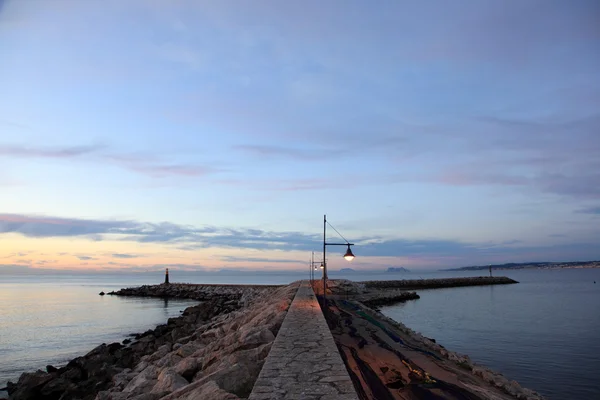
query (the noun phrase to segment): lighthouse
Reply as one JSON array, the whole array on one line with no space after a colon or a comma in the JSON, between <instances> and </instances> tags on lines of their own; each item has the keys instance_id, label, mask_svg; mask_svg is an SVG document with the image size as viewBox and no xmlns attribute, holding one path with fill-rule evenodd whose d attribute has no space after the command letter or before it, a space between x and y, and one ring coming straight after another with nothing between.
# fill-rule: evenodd
<instances>
[{"instance_id":1,"label":"lighthouse","mask_svg":"<svg viewBox=\"0 0 600 400\"><path fill-rule=\"evenodd\" d=\"M168 285L169 283L169 271L167 267L166 269L165 276L165 280L164 284Z\"/></svg>"}]
</instances>

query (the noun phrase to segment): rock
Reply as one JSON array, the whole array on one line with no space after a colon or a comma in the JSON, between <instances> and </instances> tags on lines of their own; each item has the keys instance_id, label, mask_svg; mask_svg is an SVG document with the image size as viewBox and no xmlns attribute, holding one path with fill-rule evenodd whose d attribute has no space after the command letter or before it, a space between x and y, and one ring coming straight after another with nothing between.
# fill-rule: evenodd
<instances>
[{"instance_id":1,"label":"rock","mask_svg":"<svg viewBox=\"0 0 600 400\"><path fill-rule=\"evenodd\" d=\"M178 364L182 359L180 356L174 353L169 353L158 360L154 362L154 365L162 369L168 367L172 367Z\"/></svg>"},{"instance_id":2,"label":"rock","mask_svg":"<svg viewBox=\"0 0 600 400\"><path fill-rule=\"evenodd\" d=\"M126 339L121 342L125 345L126 345L132 342L132 340L130 339Z\"/></svg>"},{"instance_id":3,"label":"rock","mask_svg":"<svg viewBox=\"0 0 600 400\"><path fill-rule=\"evenodd\" d=\"M138 394L150 392L156 383L159 372L158 368L152 365L150 365L131 380L127 386L123 390L123 392L137 395Z\"/></svg>"},{"instance_id":4,"label":"rock","mask_svg":"<svg viewBox=\"0 0 600 400\"><path fill-rule=\"evenodd\" d=\"M242 331L242 335L240 338L240 342L239 347L248 348L252 347L256 347L263 344L273 342L275 338L273 334L268 328L264 327L257 327L247 331Z\"/></svg>"},{"instance_id":5,"label":"rock","mask_svg":"<svg viewBox=\"0 0 600 400\"><path fill-rule=\"evenodd\" d=\"M239 363L234 365L220 374L220 376L215 381L221 389L239 396L237 397L247 398L251 392L254 384L259 374L263 364L262 362L256 362L254 363Z\"/></svg>"},{"instance_id":6,"label":"rock","mask_svg":"<svg viewBox=\"0 0 600 400\"><path fill-rule=\"evenodd\" d=\"M157 382L152 389L150 393L170 393L190 384L187 380L173 370L174 369L167 368L162 371L158 376Z\"/></svg>"},{"instance_id":7,"label":"rock","mask_svg":"<svg viewBox=\"0 0 600 400\"><path fill-rule=\"evenodd\" d=\"M100 296L104 296L105 294L104 290L103 292L102 290L99 294Z\"/></svg>"},{"instance_id":8,"label":"rock","mask_svg":"<svg viewBox=\"0 0 600 400\"><path fill-rule=\"evenodd\" d=\"M76 385L68 380L63 378L58 378L51 380L41 388L40 392L40 396L48 399L59 398L65 391L76 389Z\"/></svg>"},{"instance_id":9,"label":"rock","mask_svg":"<svg viewBox=\"0 0 600 400\"><path fill-rule=\"evenodd\" d=\"M127 399L127 395L126 393L122 393L105 391L100 391L97 395L95 399L96 400L125 400Z\"/></svg>"},{"instance_id":10,"label":"rock","mask_svg":"<svg viewBox=\"0 0 600 400\"><path fill-rule=\"evenodd\" d=\"M28 400L37 398L43 385L44 385L54 377L50 374L39 370L33 373L22 373L16 385L8 381L7 387L8 393L11 400Z\"/></svg>"},{"instance_id":11,"label":"rock","mask_svg":"<svg viewBox=\"0 0 600 400\"><path fill-rule=\"evenodd\" d=\"M177 398L179 400L196 400L200 399L221 400L237 400L240 398L233 394L227 392L222 389L213 381L208 381L207 383Z\"/></svg>"},{"instance_id":12,"label":"rock","mask_svg":"<svg viewBox=\"0 0 600 400\"><path fill-rule=\"evenodd\" d=\"M61 377L64 379L71 380L69 381L77 382L86 378L87 378L87 373L80 368L78 367L71 367L61 374Z\"/></svg>"},{"instance_id":13,"label":"rock","mask_svg":"<svg viewBox=\"0 0 600 400\"><path fill-rule=\"evenodd\" d=\"M191 381L193 377L196 373L200 367L200 365L195 357L188 357L181 360L174 368L175 372L184 377L186 380Z\"/></svg>"},{"instance_id":14,"label":"rock","mask_svg":"<svg viewBox=\"0 0 600 400\"><path fill-rule=\"evenodd\" d=\"M51 365L47 365L46 367L46 371L49 373L54 373L58 371L59 370L55 367Z\"/></svg>"},{"instance_id":15,"label":"rock","mask_svg":"<svg viewBox=\"0 0 600 400\"><path fill-rule=\"evenodd\" d=\"M166 344L161 346L155 351L155 352L150 355L149 361L152 362L162 358L168 354L171 350L172 347L171 344Z\"/></svg>"},{"instance_id":16,"label":"rock","mask_svg":"<svg viewBox=\"0 0 600 400\"><path fill-rule=\"evenodd\" d=\"M181 346L176 350L176 354L183 358L187 357L191 355L199 349L203 347L202 345L192 342Z\"/></svg>"}]
</instances>

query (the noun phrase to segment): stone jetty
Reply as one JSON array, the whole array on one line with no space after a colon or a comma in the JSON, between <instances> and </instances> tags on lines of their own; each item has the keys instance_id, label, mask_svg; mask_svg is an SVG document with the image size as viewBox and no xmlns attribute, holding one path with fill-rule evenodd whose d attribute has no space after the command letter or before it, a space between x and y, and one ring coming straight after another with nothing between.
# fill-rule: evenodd
<instances>
[{"instance_id":1,"label":"stone jetty","mask_svg":"<svg viewBox=\"0 0 600 400\"><path fill-rule=\"evenodd\" d=\"M170 284L152 285L144 285L139 287L125 288L117 291L109 292L108 295L144 297L174 298L189 299L201 301L220 299L224 299L233 303L242 300L237 306L244 306L244 300L258 296L265 295L273 289L281 287L281 285L232 285L201 284L171 283Z\"/></svg>"},{"instance_id":2,"label":"stone jetty","mask_svg":"<svg viewBox=\"0 0 600 400\"><path fill-rule=\"evenodd\" d=\"M166 284L123 289L109 295L197 299L199 304L186 309L180 317L170 319L164 324L119 343L104 344L60 367L47 366L45 370L22 374L17 383L8 383L10 400L189 400L196 399L229 400L248 398L256 400L282 399L328 400L433 398L446 399L461 398L499 400L511 399L538 400L541 396L490 370L472 363L468 357L454 353L367 306L386 298L404 301L419 295L404 289L415 287L413 283L393 283L380 289L374 282L359 283L341 280L329 282L327 307L323 311L308 281L282 286ZM454 281L455 286L465 286L460 281ZM448 282L434 282L437 287Z\"/></svg>"},{"instance_id":3,"label":"stone jetty","mask_svg":"<svg viewBox=\"0 0 600 400\"><path fill-rule=\"evenodd\" d=\"M376 281L367 281L361 282L367 289L393 289L416 290L459 287L472 286L514 284L518 282L507 277L489 277L484 276L480 277L445 278L434 279L402 280Z\"/></svg>"}]
</instances>

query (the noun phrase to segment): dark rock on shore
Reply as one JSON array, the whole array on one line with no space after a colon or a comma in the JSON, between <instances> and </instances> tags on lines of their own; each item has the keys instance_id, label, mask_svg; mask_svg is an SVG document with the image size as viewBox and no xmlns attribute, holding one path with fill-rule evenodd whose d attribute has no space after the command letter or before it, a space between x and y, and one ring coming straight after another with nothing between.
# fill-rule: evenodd
<instances>
[{"instance_id":1,"label":"dark rock on shore","mask_svg":"<svg viewBox=\"0 0 600 400\"><path fill-rule=\"evenodd\" d=\"M57 368L51 365L47 365L46 367L46 371L49 373L57 372L58 370Z\"/></svg>"}]
</instances>

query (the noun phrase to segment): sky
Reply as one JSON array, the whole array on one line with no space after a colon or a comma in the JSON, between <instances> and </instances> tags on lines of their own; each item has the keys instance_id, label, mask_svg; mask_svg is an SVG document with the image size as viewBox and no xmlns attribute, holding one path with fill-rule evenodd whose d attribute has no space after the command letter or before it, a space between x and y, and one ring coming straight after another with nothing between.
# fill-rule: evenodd
<instances>
[{"instance_id":1,"label":"sky","mask_svg":"<svg viewBox=\"0 0 600 400\"><path fill-rule=\"evenodd\" d=\"M169 267L182 270L303 270L313 250L321 258L324 216L352 244L356 259L348 265L342 247L327 247L329 269L350 268L367 271L400 266L415 270L517 262L600 260L600 2L594 0L555 1L551 0L361 1L313 1L85 0L0 0L0 272L39 269L148 271ZM328 226L327 241L344 241Z\"/></svg>"}]
</instances>

